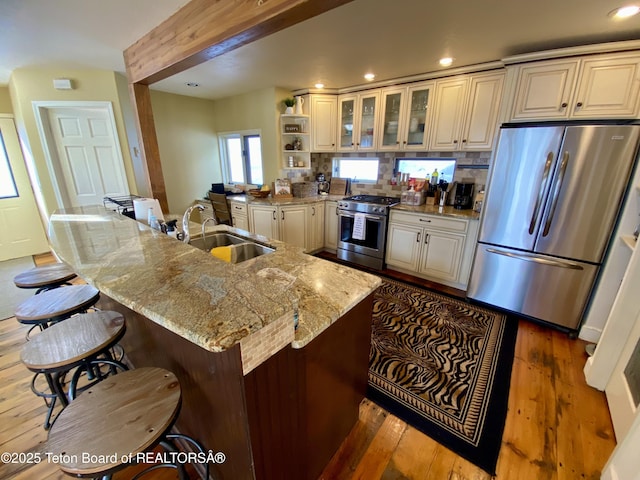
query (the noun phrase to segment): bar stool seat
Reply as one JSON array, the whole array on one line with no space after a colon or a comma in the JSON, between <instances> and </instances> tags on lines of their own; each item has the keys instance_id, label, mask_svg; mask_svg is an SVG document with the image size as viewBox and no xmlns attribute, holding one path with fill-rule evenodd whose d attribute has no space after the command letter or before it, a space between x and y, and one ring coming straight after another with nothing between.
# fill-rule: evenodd
<instances>
[{"instance_id":1,"label":"bar stool seat","mask_svg":"<svg viewBox=\"0 0 640 480\"><path fill-rule=\"evenodd\" d=\"M147 451L173 435L168 434L179 414L181 402L181 390L178 378L171 372L157 367L147 367L130 370L111 377L97 384L73 401L60 414L50 430L46 448L47 452L54 454L63 472L76 477L95 477L106 476L129 465L123 459L131 458L135 462L136 454ZM198 443L186 436L180 435L181 440L187 439L203 453L202 447ZM176 465L181 478L186 478L184 472Z\"/></svg>"},{"instance_id":2,"label":"bar stool seat","mask_svg":"<svg viewBox=\"0 0 640 480\"><path fill-rule=\"evenodd\" d=\"M89 285L71 285L46 291L38 295L35 295L21 303L15 310L15 317L20 323L38 326L42 329L48 328L49 324L63 320L74 314L83 312L94 305L99 299L99 290ZM27 339L30 337L27 333Z\"/></svg>"},{"instance_id":3,"label":"bar stool seat","mask_svg":"<svg viewBox=\"0 0 640 480\"><path fill-rule=\"evenodd\" d=\"M14 283L17 287L27 289L37 289L36 294L46 290L56 288L62 285L66 284L77 276L67 265L60 263L36 267L21 273L14 277Z\"/></svg>"},{"instance_id":4,"label":"bar stool seat","mask_svg":"<svg viewBox=\"0 0 640 480\"><path fill-rule=\"evenodd\" d=\"M65 408L68 402L61 379L61 375L76 368L69 384L69 397L74 399L81 373L86 372L90 385L105 378L110 373L116 373L116 369L127 370L126 366L112 356L110 351L124 335L126 329L124 317L119 313L111 311L99 311L90 313L76 315L45 330L23 346L21 353L21 360L27 368L36 374L32 382L32 391L42 397L52 399L45 423L45 430L50 427L50 418L57 399ZM46 394L36 389L35 383L38 374L43 374L48 383L51 394ZM106 365L110 367L106 374L101 370L99 365Z\"/></svg>"}]
</instances>

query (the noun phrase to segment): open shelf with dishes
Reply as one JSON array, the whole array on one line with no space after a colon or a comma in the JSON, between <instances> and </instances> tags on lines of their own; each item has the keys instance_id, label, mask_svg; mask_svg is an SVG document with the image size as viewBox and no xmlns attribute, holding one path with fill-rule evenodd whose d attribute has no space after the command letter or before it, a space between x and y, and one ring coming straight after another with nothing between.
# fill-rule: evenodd
<instances>
[{"instance_id":1,"label":"open shelf with dishes","mask_svg":"<svg viewBox=\"0 0 640 480\"><path fill-rule=\"evenodd\" d=\"M310 169L310 115L282 114L280 120L280 138L282 154L282 169Z\"/></svg>"}]
</instances>

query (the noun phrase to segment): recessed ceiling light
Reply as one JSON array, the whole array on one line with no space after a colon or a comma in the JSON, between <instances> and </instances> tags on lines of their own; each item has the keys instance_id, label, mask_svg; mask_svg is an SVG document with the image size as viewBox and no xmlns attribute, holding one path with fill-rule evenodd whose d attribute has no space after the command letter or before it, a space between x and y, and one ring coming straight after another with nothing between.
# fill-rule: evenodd
<instances>
[{"instance_id":1,"label":"recessed ceiling light","mask_svg":"<svg viewBox=\"0 0 640 480\"><path fill-rule=\"evenodd\" d=\"M608 13L608 15L614 19L624 19L635 15L640 13L640 6L632 5L620 7Z\"/></svg>"},{"instance_id":2,"label":"recessed ceiling light","mask_svg":"<svg viewBox=\"0 0 640 480\"><path fill-rule=\"evenodd\" d=\"M375 78L375 74L371 73L366 73L364 76L364 77L366 80L371 81Z\"/></svg>"},{"instance_id":3,"label":"recessed ceiling light","mask_svg":"<svg viewBox=\"0 0 640 480\"><path fill-rule=\"evenodd\" d=\"M444 57L439 60L440 65L443 66L449 66L452 64L453 60L453 58L449 57Z\"/></svg>"},{"instance_id":4,"label":"recessed ceiling light","mask_svg":"<svg viewBox=\"0 0 640 480\"><path fill-rule=\"evenodd\" d=\"M324 84L322 83L316 83L315 86L315 88L319 89L323 89L324 88Z\"/></svg>"},{"instance_id":5,"label":"recessed ceiling light","mask_svg":"<svg viewBox=\"0 0 640 480\"><path fill-rule=\"evenodd\" d=\"M199 84L195 82L188 82L187 81L186 86L191 87L199 87Z\"/></svg>"}]
</instances>

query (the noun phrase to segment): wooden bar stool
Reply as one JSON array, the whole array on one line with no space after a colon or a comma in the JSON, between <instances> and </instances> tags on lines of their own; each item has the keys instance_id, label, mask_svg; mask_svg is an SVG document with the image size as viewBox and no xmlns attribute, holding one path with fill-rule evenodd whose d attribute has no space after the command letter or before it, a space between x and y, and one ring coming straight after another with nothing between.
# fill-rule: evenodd
<instances>
[{"instance_id":1,"label":"wooden bar stool","mask_svg":"<svg viewBox=\"0 0 640 480\"><path fill-rule=\"evenodd\" d=\"M38 294L44 291L64 285L69 285L69 281L73 279L77 276L67 265L60 263L36 267L21 273L14 277L14 283L17 287L27 289L37 289L35 293Z\"/></svg>"},{"instance_id":2,"label":"wooden bar stool","mask_svg":"<svg viewBox=\"0 0 640 480\"><path fill-rule=\"evenodd\" d=\"M77 313L82 313L95 304L99 298L99 290L89 285L71 285L43 292L24 301L15 309L15 317L22 324L33 325L25 337L29 340L31 331L38 326L43 331L51 324L65 319Z\"/></svg>"},{"instance_id":3,"label":"wooden bar stool","mask_svg":"<svg viewBox=\"0 0 640 480\"><path fill-rule=\"evenodd\" d=\"M150 450L159 444L171 451L177 451L171 440L175 438L185 440L200 453L205 455L203 447L190 437L168 433L178 417L181 403L181 390L178 378L171 372L160 368L151 367L130 370L111 377L95 385L69 404L59 415L49 432L46 451L54 455L63 473L77 477L110 478L111 474L136 462L137 455ZM180 480L188 478L182 464L163 464L150 466L154 470L162 466L177 469ZM205 478L209 479L208 462L205 466ZM142 477L146 470L132 478Z\"/></svg>"},{"instance_id":4,"label":"wooden bar stool","mask_svg":"<svg viewBox=\"0 0 640 480\"><path fill-rule=\"evenodd\" d=\"M49 407L43 428L50 429L51 417L57 399L64 408L69 404L62 380L65 374L75 369L68 387L69 398L73 399L77 392L80 376L86 372L88 384L82 386L83 391L118 370L127 370L126 366L113 356L110 351L124 335L126 329L124 317L119 313L111 311L101 311L76 315L47 329L25 344L21 352L21 360L28 369L36 373L31 384L31 389L35 394L44 398ZM47 382L50 392L44 392L36 388L36 381L39 375L43 375ZM102 369L105 365L109 367L106 372Z\"/></svg>"}]
</instances>

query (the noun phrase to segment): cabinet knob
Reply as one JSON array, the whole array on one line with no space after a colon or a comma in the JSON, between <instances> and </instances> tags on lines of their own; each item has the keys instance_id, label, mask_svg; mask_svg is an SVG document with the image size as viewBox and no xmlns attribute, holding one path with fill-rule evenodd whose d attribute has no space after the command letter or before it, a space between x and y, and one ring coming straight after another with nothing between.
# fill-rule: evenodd
<instances>
[{"instance_id":1,"label":"cabinet knob","mask_svg":"<svg viewBox=\"0 0 640 480\"><path fill-rule=\"evenodd\" d=\"M403 145L406 145L407 143L406 139L404 142L403 140Z\"/></svg>"},{"instance_id":2,"label":"cabinet knob","mask_svg":"<svg viewBox=\"0 0 640 480\"><path fill-rule=\"evenodd\" d=\"M458 143L458 140L453 140L453 143L456 144Z\"/></svg>"},{"instance_id":3,"label":"cabinet knob","mask_svg":"<svg viewBox=\"0 0 640 480\"><path fill-rule=\"evenodd\" d=\"M561 104L561 108L565 108L569 105L565 102L564 102Z\"/></svg>"},{"instance_id":4,"label":"cabinet knob","mask_svg":"<svg viewBox=\"0 0 640 480\"><path fill-rule=\"evenodd\" d=\"M352 141L351 146L354 146L354 143Z\"/></svg>"},{"instance_id":5,"label":"cabinet knob","mask_svg":"<svg viewBox=\"0 0 640 480\"><path fill-rule=\"evenodd\" d=\"M400 142L398 141L396 141L396 143L398 146Z\"/></svg>"},{"instance_id":6,"label":"cabinet knob","mask_svg":"<svg viewBox=\"0 0 640 480\"><path fill-rule=\"evenodd\" d=\"M582 102L578 102L576 105L576 107L580 108L581 106L582 108L583 104Z\"/></svg>"},{"instance_id":7,"label":"cabinet knob","mask_svg":"<svg viewBox=\"0 0 640 480\"><path fill-rule=\"evenodd\" d=\"M357 145L359 148L360 144L361 143L356 143L356 147ZM353 144L352 143L352 145L353 145Z\"/></svg>"},{"instance_id":8,"label":"cabinet knob","mask_svg":"<svg viewBox=\"0 0 640 480\"><path fill-rule=\"evenodd\" d=\"M466 143L467 141L468 140L464 139L463 138L462 143Z\"/></svg>"}]
</instances>

